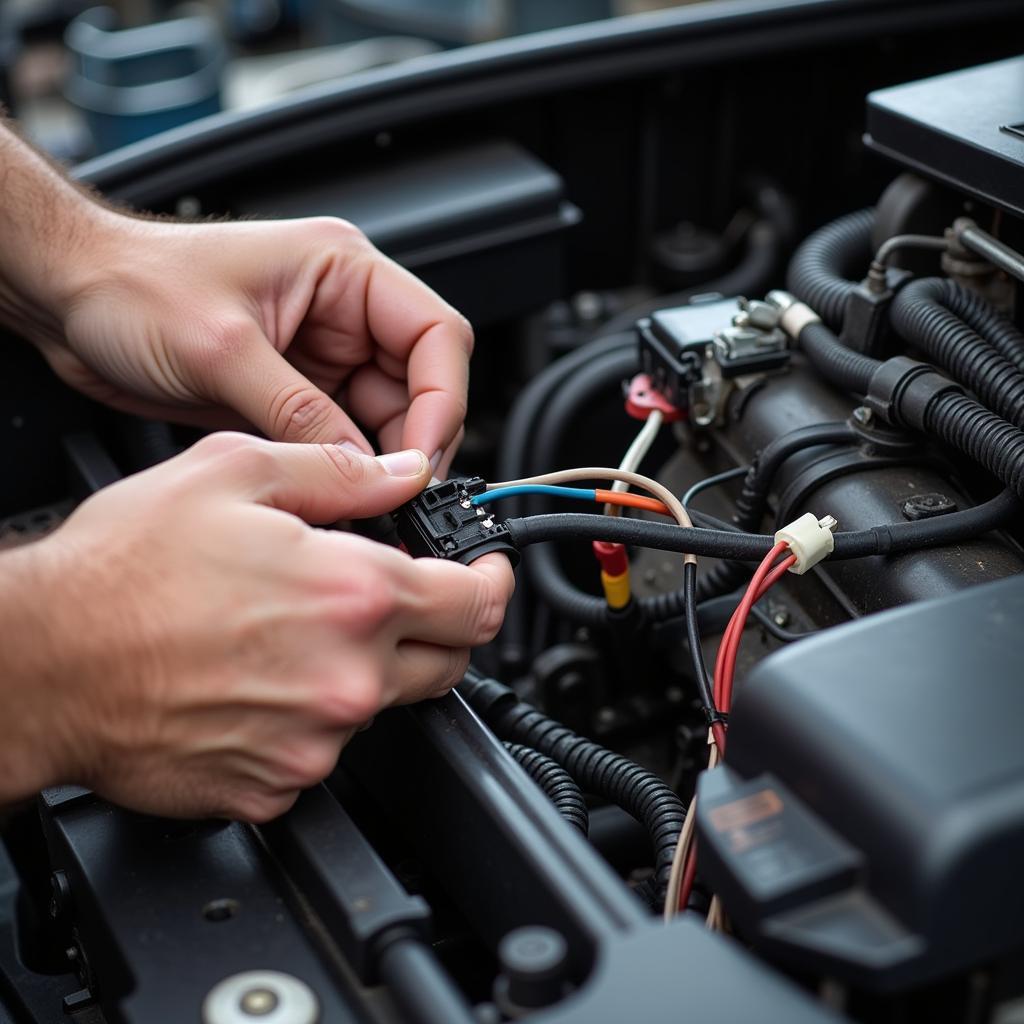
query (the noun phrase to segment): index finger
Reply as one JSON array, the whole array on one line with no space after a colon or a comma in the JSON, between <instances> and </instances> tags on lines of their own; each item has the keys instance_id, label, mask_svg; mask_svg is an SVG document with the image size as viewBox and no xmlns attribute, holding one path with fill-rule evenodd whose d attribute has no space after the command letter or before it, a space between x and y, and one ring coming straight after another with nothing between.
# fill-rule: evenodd
<instances>
[{"instance_id":1,"label":"index finger","mask_svg":"<svg viewBox=\"0 0 1024 1024\"><path fill-rule=\"evenodd\" d=\"M382 350L405 364L409 405L404 424L401 445L419 447L431 458L451 445L464 421L467 401L469 361L473 345L472 329L466 320L438 295L402 267L380 254L375 254L366 291L366 316L369 333Z\"/></svg>"}]
</instances>

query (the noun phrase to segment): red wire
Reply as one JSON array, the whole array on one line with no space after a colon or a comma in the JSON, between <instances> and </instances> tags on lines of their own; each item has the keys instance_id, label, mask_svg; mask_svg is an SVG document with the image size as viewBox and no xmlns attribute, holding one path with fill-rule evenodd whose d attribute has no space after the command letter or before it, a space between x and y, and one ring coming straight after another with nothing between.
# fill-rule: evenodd
<instances>
[{"instance_id":1,"label":"red wire","mask_svg":"<svg viewBox=\"0 0 1024 1024\"><path fill-rule=\"evenodd\" d=\"M735 611L726 629L715 665L714 682L715 706L724 713L729 713L736 657L741 636L752 606L788 569L797 560L792 554L778 565L774 564L777 558L788 550L788 543L781 542L776 544L757 568L739 605Z\"/></svg>"},{"instance_id":2,"label":"red wire","mask_svg":"<svg viewBox=\"0 0 1024 1024\"><path fill-rule=\"evenodd\" d=\"M739 646L751 608L797 561L796 556L791 554L776 563L776 559L788 551L789 543L781 542L775 545L758 567L726 628L716 661L714 676L714 694L715 708L726 714L730 711L735 665ZM679 894L678 911L685 911L695 881L697 866L696 843L695 839L688 852ZM721 721L712 725L713 736L720 755L724 755L726 732Z\"/></svg>"}]
</instances>

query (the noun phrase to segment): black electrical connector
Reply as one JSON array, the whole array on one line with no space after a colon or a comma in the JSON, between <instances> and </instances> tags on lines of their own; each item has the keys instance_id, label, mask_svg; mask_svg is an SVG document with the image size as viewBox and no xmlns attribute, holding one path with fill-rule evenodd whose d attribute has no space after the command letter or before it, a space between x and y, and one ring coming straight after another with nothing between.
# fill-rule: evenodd
<instances>
[{"instance_id":1,"label":"black electrical connector","mask_svg":"<svg viewBox=\"0 0 1024 1024\"><path fill-rule=\"evenodd\" d=\"M480 477L448 480L430 487L394 512L398 536L408 552L415 557L427 556L456 561L467 564L484 555L493 552L505 553L515 567L519 560L519 552L512 542L506 524L484 507L472 504L471 499L486 490L486 482Z\"/></svg>"}]
</instances>

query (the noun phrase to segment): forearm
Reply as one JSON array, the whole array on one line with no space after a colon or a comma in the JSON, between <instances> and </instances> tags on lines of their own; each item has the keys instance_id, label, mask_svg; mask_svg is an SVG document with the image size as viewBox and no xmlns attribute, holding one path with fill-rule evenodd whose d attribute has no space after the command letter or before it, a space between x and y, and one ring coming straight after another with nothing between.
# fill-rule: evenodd
<instances>
[{"instance_id":1,"label":"forearm","mask_svg":"<svg viewBox=\"0 0 1024 1024\"><path fill-rule=\"evenodd\" d=\"M103 241L122 217L90 198L60 171L7 127L0 125L0 181L3 187L0 208L0 322L21 335L41 344L61 339L63 315L71 296L87 285L89 275L97 272Z\"/></svg>"}]
</instances>

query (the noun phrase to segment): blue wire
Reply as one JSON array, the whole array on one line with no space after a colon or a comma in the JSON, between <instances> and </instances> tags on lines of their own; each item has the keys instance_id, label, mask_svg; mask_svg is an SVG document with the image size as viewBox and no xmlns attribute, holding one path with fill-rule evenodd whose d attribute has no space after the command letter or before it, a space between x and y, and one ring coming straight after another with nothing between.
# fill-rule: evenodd
<instances>
[{"instance_id":1,"label":"blue wire","mask_svg":"<svg viewBox=\"0 0 1024 1024\"><path fill-rule=\"evenodd\" d=\"M523 495L543 495L570 498L579 500L596 501L596 493L595 489L589 489L537 484L538 485L521 485L495 489L475 496L470 499L473 505L489 504L494 501L499 501L505 498Z\"/></svg>"}]
</instances>

